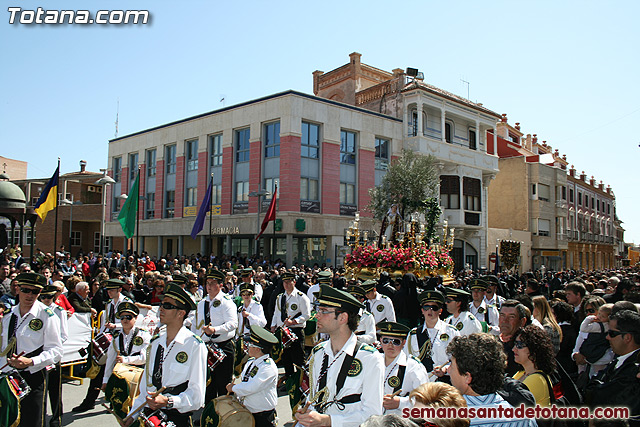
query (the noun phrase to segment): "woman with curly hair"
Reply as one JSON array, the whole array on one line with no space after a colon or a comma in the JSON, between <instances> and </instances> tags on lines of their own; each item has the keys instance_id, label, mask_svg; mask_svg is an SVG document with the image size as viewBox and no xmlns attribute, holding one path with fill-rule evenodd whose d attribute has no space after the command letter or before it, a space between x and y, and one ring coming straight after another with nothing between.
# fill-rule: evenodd
<instances>
[{"instance_id":1,"label":"woman with curly hair","mask_svg":"<svg viewBox=\"0 0 640 427\"><path fill-rule=\"evenodd\" d=\"M514 378L524 383L534 396L538 405L543 406L550 406L549 386L550 382L549 375L552 374L556 367L554 355L554 350L550 339L547 333L542 329L534 325L530 325L519 331L515 339L513 350L515 361L524 368L515 374Z\"/></svg>"}]
</instances>

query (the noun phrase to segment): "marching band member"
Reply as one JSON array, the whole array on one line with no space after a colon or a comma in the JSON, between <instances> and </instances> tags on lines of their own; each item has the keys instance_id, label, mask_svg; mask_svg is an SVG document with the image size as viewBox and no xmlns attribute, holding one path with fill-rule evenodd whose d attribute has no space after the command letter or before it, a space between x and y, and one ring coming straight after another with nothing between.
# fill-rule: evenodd
<instances>
[{"instance_id":1,"label":"marching band member","mask_svg":"<svg viewBox=\"0 0 640 427\"><path fill-rule=\"evenodd\" d=\"M49 427L59 427L61 424L61 420L63 408L62 403L62 387L60 361L53 368L48 371L47 391L49 395L52 416L49 422ZM60 291L56 285L47 285L40 294L39 298L41 302L55 313L60 321L61 341L63 345L68 338L68 318L67 311L55 303L55 301Z\"/></svg>"},{"instance_id":2,"label":"marching band member","mask_svg":"<svg viewBox=\"0 0 640 427\"><path fill-rule=\"evenodd\" d=\"M140 394L135 400L128 416L125 420L125 426L131 425L138 414L140 404L146 403L145 414L161 409L167 416L167 420L178 426L190 426L192 413L204 406L205 398L205 387L207 350L201 339L183 326L185 318L190 311L197 307L187 292L177 285L169 283L164 292L164 296L159 312L162 323L166 325L165 329L151 339L146 360L145 370L140 381ZM162 387L166 387L160 394L156 394Z\"/></svg>"},{"instance_id":3,"label":"marching band member","mask_svg":"<svg viewBox=\"0 0 640 427\"><path fill-rule=\"evenodd\" d=\"M285 380L294 373L294 364L300 366L304 366L304 329L306 322L310 317L310 302L306 295L299 290L295 288L295 275L287 271L281 275L285 291L276 297L276 305L271 323L271 333L275 332L277 328L284 326L290 328L293 333L299 338L282 351L282 361L285 368Z\"/></svg>"},{"instance_id":4,"label":"marching band member","mask_svg":"<svg viewBox=\"0 0 640 427\"><path fill-rule=\"evenodd\" d=\"M309 299L312 306L313 306L316 300L316 295L319 291L321 284L332 286L332 282L333 276L331 272L327 270L322 270L317 275L317 282L311 286L307 292L307 296Z\"/></svg>"},{"instance_id":5,"label":"marching band member","mask_svg":"<svg viewBox=\"0 0 640 427\"><path fill-rule=\"evenodd\" d=\"M9 312L2 317L2 333L0 337L0 366L7 364L6 371L17 369L22 377L32 390L20 401L21 413L20 426L39 427L44 426L45 412L44 405L47 373L46 367L59 362L63 355L60 327L60 322L53 311L37 300L39 294L47 282L45 276L35 273L21 273L16 278L20 286L19 293L19 303Z\"/></svg>"},{"instance_id":6,"label":"marching band member","mask_svg":"<svg viewBox=\"0 0 640 427\"><path fill-rule=\"evenodd\" d=\"M231 383L227 385L227 391L235 393L246 408L253 414L255 421L255 427L276 427L277 385L278 369L275 363L269 355L270 351L278 341L276 337L261 326L251 325L250 330L250 338L248 344L248 351L250 358L247 362L240 377L242 382L235 384Z\"/></svg>"},{"instance_id":7,"label":"marching band member","mask_svg":"<svg viewBox=\"0 0 640 427\"><path fill-rule=\"evenodd\" d=\"M484 277L487 284L487 288L485 294L484 300L488 306L495 307L499 311L502 305L506 298L502 296L497 294L497 290L499 285L499 279L496 276L490 275Z\"/></svg>"},{"instance_id":8,"label":"marching band member","mask_svg":"<svg viewBox=\"0 0 640 427\"><path fill-rule=\"evenodd\" d=\"M373 314L376 324L383 321L388 321L395 322L396 320L395 311L391 299L384 295L378 293L376 289L377 283L375 280L367 280L361 285L365 292L365 296L367 299L365 302L365 309Z\"/></svg>"},{"instance_id":9,"label":"marching band member","mask_svg":"<svg viewBox=\"0 0 640 427\"><path fill-rule=\"evenodd\" d=\"M135 327L136 320L139 314L139 309L134 303L124 302L118 306L118 310L116 316L121 322L122 328L121 332L114 333L113 340L107 352L107 360L105 366L105 374L103 379L102 390L105 390L108 380L112 373L116 363L122 363L139 366L144 365L146 360L146 351L151 339L150 333L143 329Z\"/></svg>"},{"instance_id":10,"label":"marching band member","mask_svg":"<svg viewBox=\"0 0 640 427\"><path fill-rule=\"evenodd\" d=\"M382 415L382 404L384 363L382 355L372 346L358 342L354 333L358 322L358 312L365 306L348 293L322 284L317 299L318 310L317 315L319 332L328 334L330 338L314 347L309 359L310 391L309 397L311 404L305 412L299 411L294 416L304 427L317 426L356 427L363 423L370 415Z\"/></svg>"},{"instance_id":11,"label":"marching band member","mask_svg":"<svg viewBox=\"0 0 640 427\"><path fill-rule=\"evenodd\" d=\"M119 305L125 302L134 303L121 293L122 285L125 283L116 278L112 278L105 281L105 288L111 300L105 306L103 323L100 329L100 333L112 333L115 331L120 331L122 328L120 321L116 316ZM71 410L75 413L80 413L92 410L95 406L95 402L101 390L106 366L102 365L96 377L91 380L85 397L81 404Z\"/></svg>"},{"instance_id":12,"label":"marching band member","mask_svg":"<svg viewBox=\"0 0 640 427\"><path fill-rule=\"evenodd\" d=\"M254 272L253 268L249 267L241 270L240 275L241 280L240 285L243 283L252 284L254 285L254 294L257 301L261 302L263 291L262 286L253 280ZM241 286L237 286L234 290L234 296L238 296L240 292L239 287Z\"/></svg>"},{"instance_id":13,"label":"marching band member","mask_svg":"<svg viewBox=\"0 0 640 427\"><path fill-rule=\"evenodd\" d=\"M235 347L233 340L238 324L237 307L230 296L221 291L226 275L221 271L214 269L209 269L206 274L206 287L208 295L198 303L191 327L192 332L202 337L205 342L215 343L226 355L223 361L217 365L211 374L211 382L206 388L206 403L217 396L226 395L226 385L231 382L233 374Z\"/></svg>"},{"instance_id":14,"label":"marching band member","mask_svg":"<svg viewBox=\"0 0 640 427\"><path fill-rule=\"evenodd\" d=\"M240 337L251 333L250 326L255 325L262 327L266 326L266 319L264 314L264 310L261 304L253 299L254 293L254 285L251 283L243 283L240 284L240 295L242 299L242 304L238 309L238 325L237 336Z\"/></svg>"},{"instance_id":15,"label":"marching band member","mask_svg":"<svg viewBox=\"0 0 640 427\"><path fill-rule=\"evenodd\" d=\"M361 311L359 323L355 333L358 337L358 340L364 343L372 345L376 340L376 329L375 320L372 314L364 309ZM365 293L361 286L355 285L350 285L348 288L348 292L355 297L358 301L362 303L366 300Z\"/></svg>"},{"instance_id":16,"label":"marching band member","mask_svg":"<svg viewBox=\"0 0 640 427\"><path fill-rule=\"evenodd\" d=\"M472 301L469 305L469 311L481 322L485 322L489 333L496 335L500 335L499 322L499 314L496 308L488 305L484 299L488 283L482 279L474 279L470 284L470 288L472 297Z\"/></svg>"},{"instance_id":17,"label":"marching band member","mask_svg":"<svg viewBox=\"0 0 640 427\"><path fill-rule=\"evenodd\" d=\"M423 364L430 375L432 373L439 377L443 376L447 370L442 368L449 360L446 350L447 346L455 336L461 335L456 328L446 323L439 318L442 312L442 308L445 302L444 295L440 292L436 290L428 290L421 293L418 297L424 319L424 324L412 329L409 334L407 341L404 347L405 353L417 357Z\"/></svg>"},{"instance_id":18,"label":"marching band member","mask_svg":"<svg viewBox=\"0 0 640 427\"><path fill-rule=\"evenodd\" d=\"M385 414L396 414L401 415L404 408L412 407L409 397L410 392L422 384L429 382L427 372L423 364L414 356L407 356L402 350L405 344L410 328L404 325L393 322L382 322L377 325L381 339L381 343L384 354L385 362L383 407ZM394 396L394 392L399 394Z\"/></svg>"},{"instance_id":19,"label":"marching band member","mask_svg":"<svg viewBox=\"0 0 640 427\"><path fill-rule=\"evenodd\" d=\"M468 311L470 294L464 290L451 287L444 287L445 299L447 310L451 315L446 320L447 323L453 326L459 331L461 336L468 335L475 333L482 332L482 324Z\"/></svg>"}]
</instances>

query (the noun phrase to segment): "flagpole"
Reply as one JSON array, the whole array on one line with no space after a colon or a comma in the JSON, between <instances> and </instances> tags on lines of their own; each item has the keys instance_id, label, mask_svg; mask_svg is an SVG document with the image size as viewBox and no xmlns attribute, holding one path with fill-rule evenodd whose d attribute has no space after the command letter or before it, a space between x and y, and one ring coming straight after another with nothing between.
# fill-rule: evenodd
<instances>
[{"instance_id":1,"label":"flagpole","mask_svg":"<svg viewBox=\"0 0 640 427\"><path fill-rule=\"evenodd\" d=\"M208 247L209 251L209 260L211 256L213 251L212 232L212 228L213 206L213 181L214 173L211 173L210 178L210 205L209 214L210 218L209 237L209 243Z\"/></svg>"},{"instance_id":2,"label":"flagpole","mask_svg":"<svg viewBox=\"0 0 640 427\"><path fill-rule=\"evenodd\" d=\"M57 174L58 172L58 180L56 188L55 201L55 215L54 238L54 245L53 254L55 255L57 243L58 227L58 196L57 191L58 193L58 187L60 187L59 173L60 161L60 157L58 157ZM69 253L70 251L71 247L70 249L69 247Z\"/></svg>"},{"instance_id":3,"label":"flagpole","mask_svg":"<svg viewBox=\"0 0 640 427\"><path fill-rule=\"evenodd\" d=\"M273 263L277 246L276 243L276 228L275 230L276 224L274 219L273 226L272 248L271 255L271 261L273 265ZM276 180L275 183L274 197L277 197L278 191L278 184Z\"/></svg>"},{"instance_id":4,"label":"flagpole","mask_svg":"<svg viewBox=\"0 0 640 427\"><path fill-rule=\"evenodd\" d=\"M140 199L140 188L139 181L140 177L141 165L138 165L138 179L137 199L136 222L136 250L138 254L138 256L140 256L140 252L139 229L139 221Z\"/></svg>"}]
</instances>

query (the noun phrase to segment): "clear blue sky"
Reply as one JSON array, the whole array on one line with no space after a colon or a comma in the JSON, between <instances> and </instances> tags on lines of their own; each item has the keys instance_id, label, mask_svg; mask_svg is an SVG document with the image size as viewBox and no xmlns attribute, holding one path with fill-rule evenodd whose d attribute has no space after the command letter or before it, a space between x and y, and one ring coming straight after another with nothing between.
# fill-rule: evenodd
<instances>
[{"instance_id":1,"label":"clear blue sky","mask_svg":"<svg viewBox=\"0 0 640 427\"><path fill-rule=\"evenodd\" d=\"M0 102L0 155L29 162L29 178L51 176L58 156L62 158L62 173L77 170L79 159L88 160L88 170L97 171L107 165L107 141L114 137L117 99L120 103L119 136L221 107L222 95L227 106L289 89L312 93L312 71L328 71L347 62L349 52L361 52L363 62L385 70L414 67L424 72L426 81L446 90L466 96L467 89L460 79L470 81L470 98L499 113L507 113L510 123L520 122L524 133L534 133L567 156L570 163L612 187L617 197L618 214L626 229L625 240L640 243L638 169L640 137L635 129L640 121L640 25L640 1L421 1L400 3L375 1L183 1L54 1L40 2L8 0L0 14L0 44L3 54L0 76L4 85ZM64 25L10 25L8 7L58 9L149 9L152 23L134 26Z\"/></svg>"}]
</instances>

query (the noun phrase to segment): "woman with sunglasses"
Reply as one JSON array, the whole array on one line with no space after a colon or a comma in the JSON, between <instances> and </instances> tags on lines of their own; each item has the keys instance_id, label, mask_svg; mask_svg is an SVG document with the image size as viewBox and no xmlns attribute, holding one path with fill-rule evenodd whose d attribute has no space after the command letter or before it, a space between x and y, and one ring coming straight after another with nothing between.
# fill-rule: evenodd
<instances>
[{"instance_id":1,"label":"woman with sunglasses","mask_svg":"<svg viewBox=\"0 0 640 427\"><path fill-rule=\"evenodd\" d=\"M102 390L104 391L116 363L122 363L137 366L141 366L145 364L146 358L146 351L151 339L150 333L135 326L136 321L139 314L139 309L134 303L128 302L123 302L118 307L116 317L120 320L122 327L122 331L114 334L112 342L107 352L107 360L105 366L105 374L103 378Z\"/></svg>"},{"instance_id":2,"label":"woman with sunglasses","mask_svg":"<svg viewBox=\"0 0 640 427\"><path fill-rule=\"evenodd\" d=\"M551 402L550 400L549 387L551 383L549 377L555 369L556 365L553 347L550 339L545 330L533 325L529 325L518 332L514 342L513 352L515 361L524 368L515 374L514 378L524 383L534 396L538 405L543 406L549 406Z\"/></svg>"},{"instance_id":3,"label":"woman with sunglasses","mask_svg":"<svg viewBox=\"0 0 640 427\"><path fill-rule=\"evenodd\" d=\"M440 292L436 290L429 290L422 293L418 296L424 320L424 324L412 329L408 337L404 350L409 355L417 357L425 367L428 373L441 377L446 373L445 365L450 361L446 350L448 345L454 337L460 336L459 331L454 327L444 322L440 318L445 301L444 295Z\"/></svg>"},{"instance_id":4,"label":"woman with sunglasses","mask_svg":"<svg viewBox=\"0 0 640 427\"><path fill-rule=\"evenodd\" d=\"M402 350L405 344L410 328L404 325L393 322L380 322L377 326L385 359L384 387L383 406L385 415L394 413L401 415L404 408L412 407L409 397L409 393L420 385L429 381L425 367L418 359L412 356L407 356Z\"/></svg>"}]
</instances>

